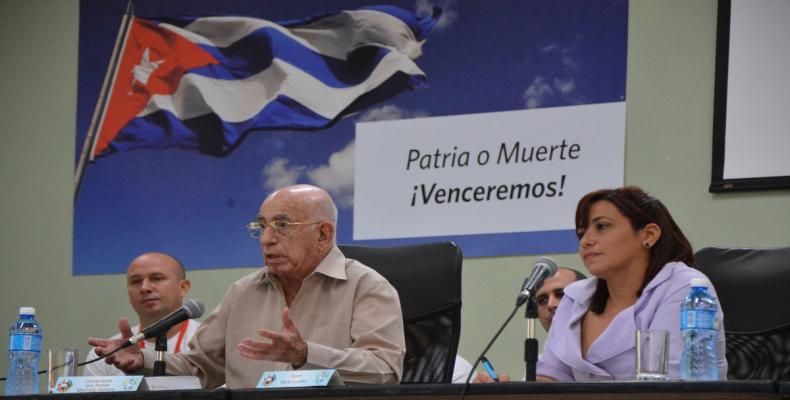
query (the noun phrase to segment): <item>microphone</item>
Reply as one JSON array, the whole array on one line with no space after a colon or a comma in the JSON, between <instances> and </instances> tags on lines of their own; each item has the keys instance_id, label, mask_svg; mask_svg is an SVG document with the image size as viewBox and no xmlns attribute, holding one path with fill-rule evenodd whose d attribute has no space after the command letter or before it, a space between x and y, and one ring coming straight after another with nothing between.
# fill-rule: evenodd
<instances>
[{"instance_id":1,"label":"microphone","mask_svg":"<svg viewBox=\"0 0 790 400\"><path fill-rule=\"evenodd\" d=\"M175 325L188 319L192 319L201 317L204 311L204 306L200 301L193 299L187 299L183 306L144 329L124 342L121 349L135 344L144 339L159 336Z\"/></svg>"},{"instance_id":2,"label":"microphone","mask_svg":"<svg viewBox=\"0 0 790 400\"><path fill-rule=\"evenodd\" d=\"M531 275L525 280L522 286L521 291L516 300L516 306L518 307L524 304L530 296L534 294L540 284L547 278L554 275L557 271L558 268L556 262L552 259L548 257L538 257L535 262Z\"/></svg>"},{"instance_id":3,"label":"microphone","mask_svg":"<svg viewBox=\"0 0 790 400\"><path fill-rule=\"evenodd\" d=\"M528 300L539 285L548 277L553 275L557 270L557 265L555 261L547 257L539 257L536 260L531 274L524 282L514 308L506 320L488 343L481 354L474 363L466 379L461 394L461 398L463 398L468 388L470 380L475 372L477 366L484 358L488 351L521 306ZM528 351L534 350L535 360L537 360L537 342L534 338L534 320L528 318L528 327L531 323L532 334L533 338L527 340L534 343L530 348L525 347L525 358L527 358ZM527 368L528 373L527 378L529 378L530 365Z\"/></svg>"}]
</instances>

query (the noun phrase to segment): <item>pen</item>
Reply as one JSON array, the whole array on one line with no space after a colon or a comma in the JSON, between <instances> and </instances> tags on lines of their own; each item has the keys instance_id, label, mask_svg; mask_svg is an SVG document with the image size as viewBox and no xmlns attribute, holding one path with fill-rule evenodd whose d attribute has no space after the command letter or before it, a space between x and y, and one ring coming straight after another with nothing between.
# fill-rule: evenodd
<instances>
[{"instance_id":1,"label":"pen","mask_svg":"<svg viewBox=\"0 0 790 400\"><path fill-rule=\"evenodd\" d=\"M495 382L499 382L498 376L496 372L488 359L484 356L481 357L481 362L486 372Z\"/></svg>"}]
</instances>

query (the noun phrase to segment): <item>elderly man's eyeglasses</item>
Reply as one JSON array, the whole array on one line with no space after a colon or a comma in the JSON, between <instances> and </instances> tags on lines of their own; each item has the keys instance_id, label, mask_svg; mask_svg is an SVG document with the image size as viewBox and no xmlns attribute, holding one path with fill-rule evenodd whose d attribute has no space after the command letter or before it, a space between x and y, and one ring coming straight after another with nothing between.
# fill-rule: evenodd
<instances>
[{"instance_id":1,"label":"elderly man's eyeglasses","mask_svg":"<svg viewBox=\"0 0 790 400\"><path fill-rule=\"evenodd\" d=\"M321 221L313 222L293 222L282 220L276 220L265 224L256 221L247 224L246 226L251 237L255 239L259 239L266 227L272 228L274 232L283 235L287 234L292 230L294 226L301 225L310 225L319 224Z\"/></svg>"}]
</instances>

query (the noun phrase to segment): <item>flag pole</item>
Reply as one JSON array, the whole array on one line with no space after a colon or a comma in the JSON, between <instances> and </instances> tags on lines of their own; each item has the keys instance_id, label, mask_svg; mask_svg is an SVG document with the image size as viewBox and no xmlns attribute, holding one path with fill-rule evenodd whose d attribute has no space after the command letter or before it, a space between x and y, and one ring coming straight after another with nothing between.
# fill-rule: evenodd
<instances>
[{"instance_id":1,"label":"flag pole","mask_svg":"<svg viewBox=\"0 0 790 400\"><path fill-rule=\"evenodd\" d=\"M108 99L108 91L110 86L110 81L118 67L120 50L125 39L128 34L129 29L133 15L133 7L132 0L129 0L124 15L123 15L110 60L99 95L83 145L78 164L75 171L74 182L74 205L77 200L82 178L87 166L96 136L97 121Z\"/></svg>"}]
</instances>

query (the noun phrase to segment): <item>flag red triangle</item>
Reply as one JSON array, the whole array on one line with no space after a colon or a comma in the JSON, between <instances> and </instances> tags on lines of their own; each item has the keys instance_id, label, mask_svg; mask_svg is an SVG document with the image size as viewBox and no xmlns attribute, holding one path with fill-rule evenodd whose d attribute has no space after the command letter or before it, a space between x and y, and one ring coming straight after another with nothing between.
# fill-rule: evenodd
<instances>
[{"instance_id":1,"label":"flag red triangle","mask_svg":"<svg viewBox=\"0 0 790 400\"><path fill-rule=\"evenodd\" d=\"M174 32L149 21L134 18L132 22L111 89L110 96L92 154L93 158L104 152L123 127L144 109L152 95L158 94L169 95L177 89L183 75L191 69L219 63L214 57L197 45Z\"/></svg>"}]
</instances>

